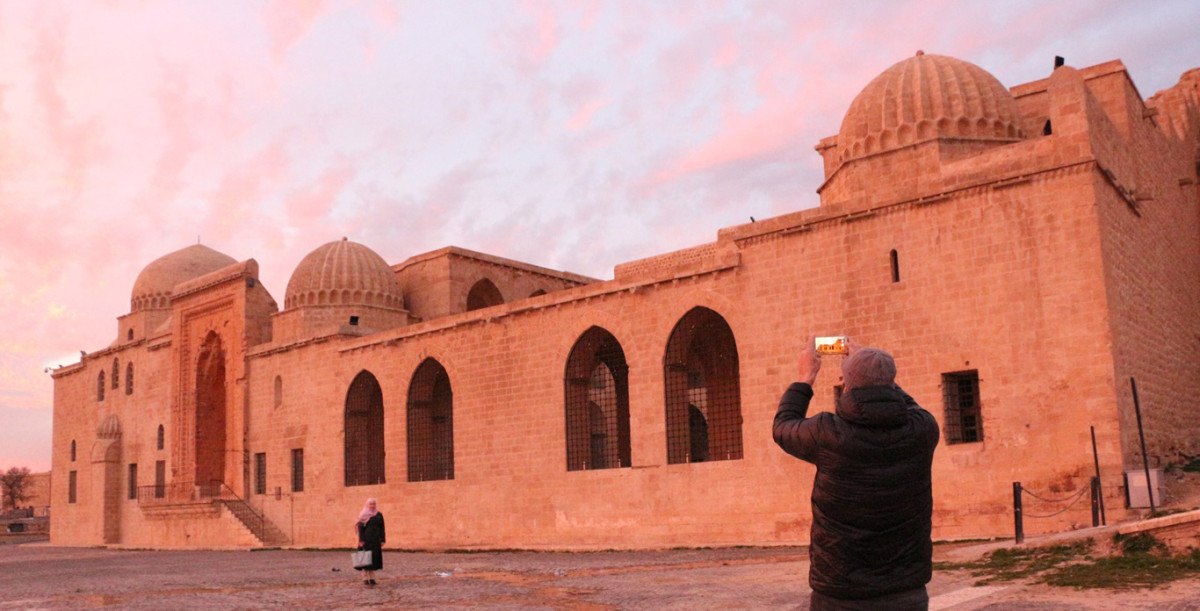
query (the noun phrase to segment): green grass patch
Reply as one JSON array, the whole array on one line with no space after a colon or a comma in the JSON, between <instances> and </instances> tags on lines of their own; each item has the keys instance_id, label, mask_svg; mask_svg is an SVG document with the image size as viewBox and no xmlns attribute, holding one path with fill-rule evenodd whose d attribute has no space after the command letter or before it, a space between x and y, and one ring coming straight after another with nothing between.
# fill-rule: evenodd
<instances>
[{"instance_id":1,"label":"green grass patch","mask_svg":"<svg viewBox=\"0 0 1200 611\"><path fill-rule=\"evenodd\" d=\"M1073 544L1031 548L1000 549L990 553L979 561L963 563L935 563L934 570L964 570L979 578L976 585L1027 579L1055 586L1079 588L1134 589L1151 587L1200 574L1200 550L1194 550L1187 554L1171 555L1167 547L1148 532L1132 535L1114 535L1116 553L1111 556L1096 558L1092 556L1094 542L1090 539Z\"/></svg>"}]
</instances>

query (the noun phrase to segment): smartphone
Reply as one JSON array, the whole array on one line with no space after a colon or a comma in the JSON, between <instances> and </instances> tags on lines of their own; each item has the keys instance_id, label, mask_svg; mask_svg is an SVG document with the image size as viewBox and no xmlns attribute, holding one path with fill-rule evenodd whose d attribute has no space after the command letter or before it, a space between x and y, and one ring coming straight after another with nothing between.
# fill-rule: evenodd
<instances>
[{"instance_id":1,"label":"smartphone","mask_svg":"<svg viewBox=\"0 0 1200 611\"><path fill-rule=\"evenodd\" d=\"M815 338L814 350L821 355L846 355L848 352L848 345L846 336L823 336Z\"/></svg>"}]
</instances>

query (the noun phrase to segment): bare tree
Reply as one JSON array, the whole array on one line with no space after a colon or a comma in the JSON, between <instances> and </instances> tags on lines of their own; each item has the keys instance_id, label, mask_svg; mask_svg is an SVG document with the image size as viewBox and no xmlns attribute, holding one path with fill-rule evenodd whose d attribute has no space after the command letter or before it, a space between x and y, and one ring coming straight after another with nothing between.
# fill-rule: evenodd
<instances>
[{"instance_id":1,"label":"bare tree","mask_svg":"<svg viewBox=\"0 0 1200 611\"><path fill-rule=\"evenodd\" d=\"M0 475L0 485L3 489L0 500L5 508L17 508L19 504L33 496L27 491L32 483L30 476L30 469L26 467L12 467Z\"/></svg>"}]
</instances>

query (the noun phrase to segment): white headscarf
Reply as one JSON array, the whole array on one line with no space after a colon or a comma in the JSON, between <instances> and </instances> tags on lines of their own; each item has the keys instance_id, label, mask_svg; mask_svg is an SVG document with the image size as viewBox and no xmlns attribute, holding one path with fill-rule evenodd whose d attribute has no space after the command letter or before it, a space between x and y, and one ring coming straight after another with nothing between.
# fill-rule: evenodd
<instances>
[{"instance_id":1,"label":"white headscarf","mask_svg":"<svg viewBox=\"0 0 1200 611\"><path fill-rule=\"evenodd\" d=\"M365 503L363 508L358 517L358 522L365 525L371 518L378 514L377 508L372 508L371 504L377 504L376 498L369 498Z\"/></svg>"}]
</instances>

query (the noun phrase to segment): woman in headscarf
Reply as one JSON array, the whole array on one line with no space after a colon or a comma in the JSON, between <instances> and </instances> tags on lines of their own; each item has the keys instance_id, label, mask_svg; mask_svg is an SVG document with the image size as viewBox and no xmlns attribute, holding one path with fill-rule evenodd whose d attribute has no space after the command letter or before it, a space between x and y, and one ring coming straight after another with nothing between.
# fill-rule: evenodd
<instances>
[{"instance_id":1,"label":"woman in headscarf","mask_svg":"<svg viewBox=\"0 0 1200 611\"><path fill-rule=\"evenodd\" d=\"M364 572L364 584L368 586L375 586L374 571L382 570L382 544L386 542L385 527L383 515L378 511L376 498L368 498L355 524L358 538L358 549L372 551L372 565L356 569Z\"/></svg>"}]
</instances>

